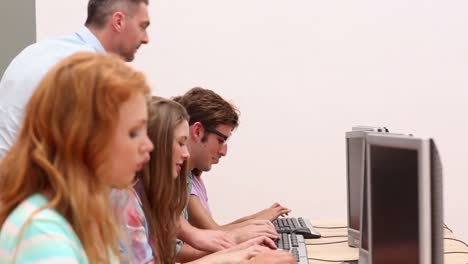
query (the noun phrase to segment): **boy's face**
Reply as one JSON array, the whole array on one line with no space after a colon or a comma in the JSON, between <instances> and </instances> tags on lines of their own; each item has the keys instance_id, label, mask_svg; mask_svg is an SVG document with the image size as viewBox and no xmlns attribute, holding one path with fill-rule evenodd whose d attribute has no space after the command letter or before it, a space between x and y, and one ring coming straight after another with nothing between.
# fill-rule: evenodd
<instances>
[{"instance_id":1,"label":"boy's face","mask_svg":"<svg viewBox=\"0 0 468 264\"><path fill-rule=\"evenodd\" d=\"M196 168L202 171L207 171L211 170L211 166L218 163L221 157L226 156L227 152L227 140L230 136L233 129L232 125L226 125L222 124L217 126L214 128L207 128L203 127L199 122L200 126L197 134L190 144L190 149L191 169Z\"/></svg>"}]
</instances>

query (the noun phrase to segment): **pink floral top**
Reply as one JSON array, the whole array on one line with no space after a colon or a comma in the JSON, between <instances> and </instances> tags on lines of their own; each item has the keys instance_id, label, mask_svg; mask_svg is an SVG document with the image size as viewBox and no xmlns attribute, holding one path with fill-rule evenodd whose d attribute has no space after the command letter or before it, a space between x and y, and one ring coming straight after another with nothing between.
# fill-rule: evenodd
<instances>
[{"instance_id":1,"label":"pink floral top","mask_svg":"<svg viewBox=\"0 0 468 264\"><path fill-rule=\"evenodd\" d=\"M150 244L148 225L143 210L142 203L133 187L125 190L113 190L111 196L111 197L117 217L120 223L124 239L121 239L120 244L120 249L123 259L122 263L141 264L154 264L155 262Z\"/></svg>"}]
</instances>

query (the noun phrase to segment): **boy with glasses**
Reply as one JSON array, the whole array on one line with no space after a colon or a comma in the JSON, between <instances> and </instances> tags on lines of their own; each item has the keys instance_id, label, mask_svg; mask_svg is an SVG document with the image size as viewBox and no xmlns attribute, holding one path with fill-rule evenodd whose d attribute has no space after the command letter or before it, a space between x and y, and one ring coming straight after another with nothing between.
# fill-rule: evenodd
<instances>
[{"instance_id":1,"label":"boy with glasses","mask_svg":"<svg viewBox=\"0 0 468 264\"><path fill-rule=\"evenodd\" d=\"M213 219L209 205L206 189L201 176L202 172L211 170L211 166L218 163L220 159L227 155L228 140L234 129L238 127L239 123L239 112L236 107L211 90L196 87L181 96L176 97L173 99L185 107L190 117L189 123L190 129L189 133L188 148L190 155L188 162L189 172L190 170L189 181L191 186L189 186L190 196L188 206L188 220L193 226L203 229L210 229L227 231L233 234L236 242L240 242L256 236L266 236L276 240L279 236L271 222L280 216L288 214L291 211L277 203L270 207L255 214L244 217L225 225L220 225Z\"/></svg>"}]
</instances>

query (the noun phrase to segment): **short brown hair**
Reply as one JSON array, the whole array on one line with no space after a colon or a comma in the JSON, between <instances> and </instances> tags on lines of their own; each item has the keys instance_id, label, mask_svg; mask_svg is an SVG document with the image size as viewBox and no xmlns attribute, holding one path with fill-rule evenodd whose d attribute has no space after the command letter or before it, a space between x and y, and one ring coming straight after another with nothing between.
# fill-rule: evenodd
<instances>
[{"instance_id":1,"label":"short brown hair","mask_svg":"<svg viewBox=\"0 0 468 264\"><path fill-rule=\"evenodd\" d=\"M185 107L190 117L189 125L193 125L194 123L199 122L205 126L210 128L214 128L218 125L229 125L235 128L239 126L239 110L232 104L223 99L223 98L212 90L196 87L191 89L183 95L175 97L172 99Z\"/></svg>"},{"instance_id":2,"label":"short brown hair","mask_svg":"<svg viewBox=\"0 0 468 264\"><path fill-rule=\"evenodd\" d=\"M108 20L108 17L118 10L116 10L118 5L116 4L126 4L124 10L120 11L125 11L131 13L130 8L138 5L141 3L149 4L149 0L89 0L88 4L87 13L87 19L85 23L86 26L94 26L98 28L102 28Z\"/></svg>"}]
</instances>

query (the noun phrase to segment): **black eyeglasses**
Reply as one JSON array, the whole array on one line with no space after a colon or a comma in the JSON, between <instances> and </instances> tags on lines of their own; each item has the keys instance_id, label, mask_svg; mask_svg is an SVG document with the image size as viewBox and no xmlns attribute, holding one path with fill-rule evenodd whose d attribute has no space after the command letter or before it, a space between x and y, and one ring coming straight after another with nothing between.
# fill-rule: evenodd
<instances>
[{"instance_id":1,"label":"black eyeglasses","mask_svg":"<svg viewBox=\"0 0 468 264\"><path fill-rule=\"evenodd\" d=\"M205 127L205 130L218 136L222 138L224 142L223 143L223 144L227 144L226 143L229 137L226 135L222 133L216 129L207 127Z\"/></svg>"}]
</instances>

